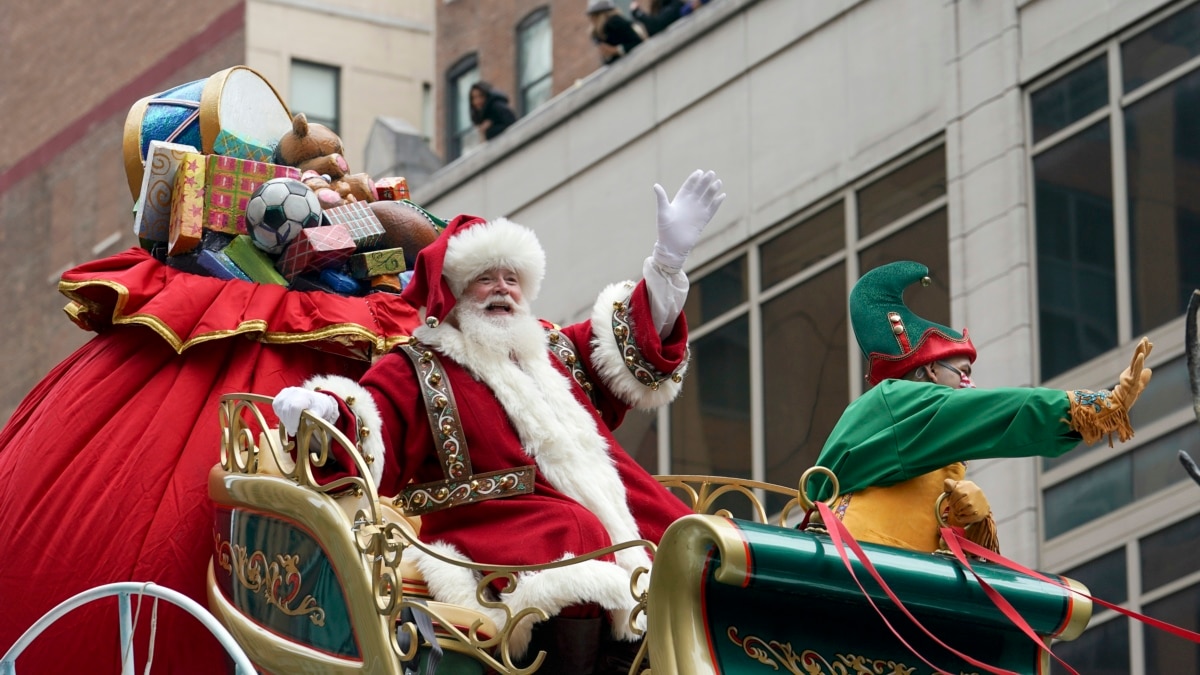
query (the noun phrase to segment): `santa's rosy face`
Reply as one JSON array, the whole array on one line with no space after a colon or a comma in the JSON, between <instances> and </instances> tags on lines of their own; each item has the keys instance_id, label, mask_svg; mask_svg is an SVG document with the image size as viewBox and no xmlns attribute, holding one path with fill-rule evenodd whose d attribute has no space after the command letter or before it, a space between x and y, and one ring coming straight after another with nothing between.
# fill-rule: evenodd
<instances>
[{"instance_id":1,"label":"santa's rosy face","mask_svg":"<svg viewBox=\"0 0 1200 675\"><path fill-rule=\"evenodd\" d=\"M470 282L463 293L463 299L480 307L485 315L494 316L511 316L523 299L517 273L509 269L497 268L483 273Z\"/></svg>"}]
</instances>

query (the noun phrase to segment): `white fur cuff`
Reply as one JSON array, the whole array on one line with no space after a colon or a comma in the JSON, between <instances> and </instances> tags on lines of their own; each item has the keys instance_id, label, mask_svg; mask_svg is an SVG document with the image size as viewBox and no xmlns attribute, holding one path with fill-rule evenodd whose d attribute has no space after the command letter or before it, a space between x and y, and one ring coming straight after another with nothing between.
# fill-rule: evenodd
<instances>
[{"instance_id":1,"label":"white fur cuff","mask_svg":"<svg viewBox=\"0 0 1200 675\"><path fill-rule=\"evenodd\" d=\"M686 373L687 363L683 363L674 373L652 377L658 383L654 387L639 379L627 364L626 356L632 355L640 361L636 345L633 341L632 329L628 329L627 344L624 350L620 344L613 325L614 303L628 305L634 285L631 281L611 285L601 292L593 308L592 319L592 339L594 347L591 358L593 365L606 386L624 402L637 408L649 410L668 404L676 398L682 387L682 376Z\"/></svg>"},{"instance_id":2,"label":"white fur cuff","mask_svg":"<svg viewBox=\"0 0 1200 675\"><path fill-rule=\"evenodd\" d=\"M382 419L372 395L354 380L344 376L313 376L302 385L306 388L328 392L341 398L354 413L357 418L355 428L358 437L350 439L357 441L361 452L369 467L374 484L378 487L381 481L386 460L386 454L381 434Z\"/></svg>"}]
</instances>

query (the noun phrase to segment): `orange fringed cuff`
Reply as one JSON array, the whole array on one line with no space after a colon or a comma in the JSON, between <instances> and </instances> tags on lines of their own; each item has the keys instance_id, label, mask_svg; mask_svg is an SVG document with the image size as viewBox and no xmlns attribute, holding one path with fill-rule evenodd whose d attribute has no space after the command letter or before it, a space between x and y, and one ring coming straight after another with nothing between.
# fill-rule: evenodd
<instances>
[{"instance_id":1,"label":"orange fringed cuff","mask_svg":"<svg viewBox=\"0 0 1200 675\"><path fill-rule=\"evenodd\" d=\"M1000 552L997 527L992 514L989 513L985 519L971 525L965 529L967 539L993 552L998 553Z\"/></svg>"},{"instance_id":2,"label":"orange fringed cuff","mask_svg":"<svg viewBox=\"0 0 1200 675\"><path fill-rule=\"evenodd\" d=\"M1112 392L1105 390L1075 390L1067 392L1070 403L1070 415L1069 426L1081 435L1085 443L1092 444L1107 436L1110 448L1113 444L1112 435L1116 434L1121 442L1129 440L1134 434L1126 407L1121 402Z\"/></svg>"}]
</instances>

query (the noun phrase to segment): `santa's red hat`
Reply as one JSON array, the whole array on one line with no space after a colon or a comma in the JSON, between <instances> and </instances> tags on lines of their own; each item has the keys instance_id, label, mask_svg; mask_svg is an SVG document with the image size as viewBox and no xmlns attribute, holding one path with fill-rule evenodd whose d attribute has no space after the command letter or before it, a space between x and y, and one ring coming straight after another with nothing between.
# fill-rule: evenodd
<instances>
[{"instance_id":1,"label":"santa's red hat","mask_svg":"<svg viewBox=\"0 0 1200 675\"><path fill-rule=\"evenodd\" d=\"M472 280L488 270L499 268L511 270L517 273L524 299L529 302L536 300L545 272L545 253L533 231L503 218L492 221L473 216L461 215L453 219L437 239L419 252L415 261L413 277L402 293L402 297L415 307L424 307L426 320L435 319L439 324L451 312L458 297Z\"/></svg>"}]
</instances>

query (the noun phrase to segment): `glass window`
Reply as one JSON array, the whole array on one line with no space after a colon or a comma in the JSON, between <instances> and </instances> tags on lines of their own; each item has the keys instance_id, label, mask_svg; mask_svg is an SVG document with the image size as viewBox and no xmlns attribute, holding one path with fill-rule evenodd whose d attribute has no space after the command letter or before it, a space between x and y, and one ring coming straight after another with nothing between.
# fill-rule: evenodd
<instances>
[{"instance_id":1,"label":"glass window","mask_svg":"<svg viewBox=\"0 0 1200 675\"><path fill-rule=\"evenodd\" d=\"M1145 667L1147 673L1163 674L1170 673L1200 673L1200 646L1149 626L1142 626L1145 648ZM1200 628L1200 585L1193 585L1184 590L1145 606L1145 614L1192 631ZM1195 547L1188 552L1190 559L1195 560Z\"/></svg>"},{"instance_id":2,"label":"glass window","mask_svg":"<svg viewBox=\"0 0 1200 675\"><path fill-rule=\"evenodd\" d=\"M671 473L712 475L751 478L751 444L749 358L749 320L744 315L708 334L691 342L692 357L680 396L671 406L672 451Z\"/></svg>"},{"instance_id":3,"label":"glass window","mask_svg":"<svg viewBox=\"0 0 1200 675\"><path fill-rule=\"evenodd\" d=\"M1047 489L1044 494L1044 516L1045 537L1049 539L1064 533L1073 528L1105 515L1130 502L1133 496L1130 477L1132 460L1128 454L1086 471L1064 482Z\"/></svg>"},{"instance_id":4,"label":"glass window","mask_svg":"<svg viewBox=\"0 0 1200 675\"><path fill-rule=\"evenodd\" d=\"M1038 271L1038 302L1040 325L1041 377L1045 380L1117 346L1116 296L1114 263L1113 202L1109 125L1105 120L1034 158Z\"/></svg>"},{"instance_id":5,"label":"glass window","mask_svg":"<svg viewBox=\"0 0 1200 675\"><path fill-rule=\"evenodd\" d=\"M613 433L620 446L645 469L652 474L658 474L658 417L656 412L632 408L625 416L621 424Z\"/></svg>"},{"instance_id":6,"label":"glass window","mask_svg":"<svg viewBox=\"0 0 1200 675\"><path fill-rule=\"evenodd\" d=\"M946 193L946 163L944 146L939 146L929 152L861 189L858 193L859 227L859 236L865 236L891 223Z\"/></svg>"},{"instance_id":7,"label":"glass window","mask_svg":"<svg viewBox=\"0 0 1200 675\"><path fill-rule=\"evenodd\" d=\"M1128 596L1126 578L1126 549L1122 547L1062 574L1081 583L1088 587L1090 595L1117 604L1124 602Z\"/></svg>"},{"instance_id":8,"label":"glass window","mask_svg":"<svg viewBox=\"0 0 1200 675\"><path fill-rule=\"evenodd\" d=\"M801 271L810 265L843 249L845 245L844 233L845 207L841 200L813 216L789 228L779 235L763 243L760 248L762 287L767 289Z\"/></svg>"},{"instance_id":9,"label":"glass window","mask_svg":"<svg viewBox=\"0 0 1200 675\"><path fill-rule=\"evenodd\" d=\"M1200 542L1200 516L1193 517L1170 526L1141 539L1139 545L1143 592L1150 591L1165 584L1200 570L1200 560L1196 559L1197 542ZM1183 474L1182 469L1176 472Z\"/></svg>"},{"instance_id":10,"label":"glass window","mask_svg":"<svg viewBox=\"0 0 1200 675\"><path fill-rule=\"evenodd\" d=\"M309 121L323 124L336 133L340 133L339 114L339 100L340 68L298 60L293 60L291 66L290 92L291 96L289 107L293 113L303 112Z\"/></svg>"},{"instance_id":11,"label":"glass window","mask_svg":"<svg viewBox=\"0 0 1200 675\"><path fill-rule=\"evenodd\" d=\"M1186 474L1179 465L1177 458L1178 450L1183 449L1193 454L1200 451L1200 428L1192 424L1188 424L1138 447L1131 452L1083 472L1047 489L1044 494L1044 519L1047 538L1052 538L1071 529L1107 514L1138 499L1145 498L1175 483L1186 479Z\"/></svg>"},{"instance_id":12,"label":"glass window","mask_svg":"<svg viewBox=\"0 0 1200 675\"><path fill-rule=\"evenodd\" d=\"M685 303L685 312L690 326L695 327L713 319L745 302L747 298L747 279L746 256L740 256L732 261L692 282Z\"/></svg>"},{"instance_id":13,"label":"glass window","mask_svg":"<svg viewBox=\"0 0 1200 675\"><path fill-rule=\"evenodd\" d=\"M549 10L543 7L530 15L522 21L517 30L518 58L518 94L521 114L527 114L551 98L552 72L552 33Z\"/></svg>"},{"instance_id":14,"label":"glass window","mask_svg":"<svg viewBox=\"0 0 1200 675\"><path fill-rule=\"evenodd\" d=\"M460 61L447 72L447 114L449 123L447 129L447 160L455 159L481 143L481 139L471 120L470 111L470 97L469 92L472 85L479 81L480 75L476 55L470 55Z\"/></svg>"},{"instance_id":15,"label":"glass window","mask_svg":"<svg viewBox=\"0 0 1200 675\"><path fill-rule=\"evenodd\" d=\"M1194 456L1200 448L1200 428L1193 424L1189 424L1135 449L1132 454L1133 459L1132 474L1134 499L1142 499L1187 478L1178 460L1178 453L1181 448Z\"/></svg>"},{"instance_id":16,"label":"glass window","mask_svg":"<svg viewBox=\"0 0 1200 675\"><path fill-rule=\"evenodd\" d=\"M1077 672L1089 675L1129 675L1129 650L1128 619L1122 618L1091 626L1075 641L1055 643L1053 650L1063 661L1071 665ZM1068 672L1054 658L1050 659L1051 671L1054 675L1064 675ZM1150 671L1164 673L1173 671Z\"/></svg>"},{"instance_id":17,"label":"glass window","mask_svg":"<svg viewBox=\"0 0 1200 675\"><path fill-rule=\"evenodd\" d=\"M1033 124L1033 139L1035 143L1104 107L1108 101L1108 74L1106 56L1102 55L1030 95Z\"/></svg>"},{"instance_id":18,"label":"glass window","mask_svg":"<svg viewBox=\"0 0 1200 675\"><path fill-rule=\"evenodd\" d=\"M919 221L863 251L860 257L860 273L864 273L882 265L899 260L914 260L929 267L931 284L927 287L916 286L909 288L904 297L905 304L914 312L925 319L945 325L950 325L950 279L947 214L945 209L939 209Z\"/></svg>"},{"instance_id":19,"label":"glass window","mask_svg":"<svg viewBox=\"0 0 1200 675\"><path fill-rule=\"evenodd\" d=\"M1193 5L1156 24L1127 41L1121 48L1123 88L1127 93L1180 65L1200 54L1200 5Z\"/></svg>"},{"instance_id":20,"label":"glass window","mask_svg":"<svg viewBox=\"0 0 1200 675\"><path fill-rule=\"evenodd\" d=\"M796 486L802 473L814 464L824 443L849 401L848 376L846 282L844 265L839 264L766 303L762 312L763 338L766 459L765 476L767 481L786 486ZM768 494L770 510L778 511L786 500Z\"/></svg>"},{"instance_id":21,"label":"glass window","mask_svg":"<svg viewBox=\"0 0 1200 675\"><path fill-rule=\"evenodd\" d=\"M1130 106L1125 112L1129 227L1129 251L1131 267L1134 333L1139 334L1163 324L1182 314L1194 289L1200 287L1200 204L1196 197L1197 178L1200 174L1200 70L1192 73ZM1195 37L1200 42L1200 32Z\"/></svg>"}]
</instances>

